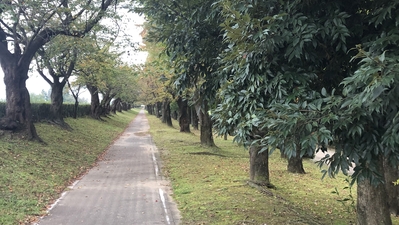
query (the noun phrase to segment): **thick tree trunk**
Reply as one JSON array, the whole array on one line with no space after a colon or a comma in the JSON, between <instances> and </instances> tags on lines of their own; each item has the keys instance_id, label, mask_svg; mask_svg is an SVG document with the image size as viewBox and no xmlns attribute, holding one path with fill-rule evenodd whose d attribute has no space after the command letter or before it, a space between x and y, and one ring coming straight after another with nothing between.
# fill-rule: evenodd
<instances>
[{"instance_id":1,"label":"thick tree trunk","mask_svg":"<svg viewBox=\"0 0 399 225\"><path fill-rule=\"evenodd\" d=\"M194 130L198 130L199 129L198 124L199 124L199 120L198 115L194 106L190 107L191 111L190 109L191 117L191 124Z\"/></svg>"},{"instance_id":2,"label":"thick tree trunk","mask_svg":"<svg viewBox=\"0 0 399 225\"><path fill-rule=\"evenodd\" d=\"M123 105L121 100L120 105L119 103L116 107L116 109L118 112L122 112Z\"/></svg>"},{"instance_id":3,"label":"thick tree trunk","mask_svg":"<svg viewBox=\"0 0 399 225\"><path fill-rule=\"evenodd\" d=\"M300 156L301 152L300 146L298 143L296 146L296 152L295 156L288 157L288 163L287 168L288 172L294 173L305 174L305 171L303 167L302 157Z\"/></svg>"},{"instance_id":4,"label":"thick tree trunk","mask_svg":"<svg viewBox=\"0 0 399 225\"><path fill-rule=\"evenodd\" d=\"M115 95L114 94L110 94L109 92L103 94L103 97L100 104L102 109L102 113L101 116L106 116L110 114L111 110L110 104L112 99Z\"/></svg>"},{"instance_id":5,"label":"thick tree trunk","mask_svg":"<svg viewBox=\"0 0 399 225\"><path fill-rule=\"evenodd\" d=\"M91 97L91 117L95 119L101 119L101 117L102 111L98 94L98 88L89 84L86 85L90 93Z\"/></svg>"},{"instance_id":6,"label":"thick tree trunk","mask_svg":"<svg viewBox=\"0 0 399 225\"><path fill-rule=\"evenodd\" d=\"M146 106L148 112L150 115L154 115L153 109L153 105L149 104Z\"/></svg>"},{"instance_id":7,"label":"thick tree trunk","mask_svg":"<svg viewBox=\"0 0 399 225\"><path fill-rule=\"evenodd\" d=\"M25 69L21 66L19 66L13 61L11 60L6 62L2 61L1 64L4 74L4 82L6 86L6 115L0 121L0 129L7 130L11 130L19 132L22 138L24 138L41 141L36 131L35 127L33 123L31 106L29 93L26 87L27 74L29 64Z\"/></svg>"},{"instance_id":8,"label":"thick tree trunk","mask_svg":"<svg viewBox=\"0 0 399 225\"><path fill-rule=\"evenodd\" d=\"M168 98L165 98L162 104L162 123L166 123L168 126L172 127L171 113L170 110L170 102Z\"/></svg>"},{"instance_id":9,"label":"thick tree trunk","mask_svg":"<svg viewBox=\"0 0 399 225\"><path fill-rule=\"evenodd\" d=\"M377 186L372 184L369 179L365 179L365 180L358 182L357 189L357 225L391 225L392 223L390 215L385 186L383 183L378 184ZM378 172L383 175L384 174L383 167L383 159L381 155L379 159Z\"/></svg>"},{"instance_id":10,"label":"thick tree trunk","mask_svg":"<svg viewBox=\"0 0 399 225\"><path fill-rule=\"evenodd\" d=\"M129 110L129 106L128 103L124 102L122 102L122 110L126 111Z\"/></svg>"},{"instance_id":11,"label":"thick tree trunk","mask_svg":"<svg viewBox=\"0 0 399 225\"><path fill-rule=\"evenodd\" d=\"M384 170L385 182L385 186L387 193L387 199L390 211L390 213L398 217L399 213L399 186L394 184L399 178L399 173L397 165L392 165L391 161L390 163L389 161L389 157L384 157Z\"/></svg>"},{"instance_id":12,"label":"thick tree trunk","mask_svg":"<svg viewBox=\"0 0 399 225\"><path fill-rule=\"evenodd\" d=\"M270 181L268 163L268 151L263 151L265 152L259 153L261 147L253 145L249 148L250 162L250 180L258 184L268 186L270 185Z\"/></svg>"},{"instance_id":13,"label":"thick tree trunk","mask_svg":"<svg viewBox=\"0 0 399 225\"><path fill-rule=\"evenodd\" d=\"M185 132L190 133L190 122L188 108L189 110L187 100L183 99L184 98L179 97L177 101L177 103L179 107L179 116L178 121L179 119L180 132Z\"/></svg>"},{"instance_id":14,"label":"thick tree trunk","mask_svg":"<svg viewBox=\"0 0 399 225\"><path fill-rule=\"evenodd\" d=\"M205 105L204 109L200 110L199 109L200 131L200 139L201 145L209 146L211 147L215 146L212 130L212 121L210 116L208 112L208 107L207 103L203 104Z\"/></svg>"},{"instance_id":15,"label":"thick tree trunk","mask_svg":"<svg viewBox=\"0 0 399 225\"><path fill-rule=\"evenodd\" d=\"M60 126L66 128L70 128L68 124L66 124L63 118L63 90L66 83L67 82L59 82L59 81L55 79L53 83L51 85L51 93L50 97L51 99L50 114L51 112L50 119L51 121Z\"/></svg>"},{"instance_id":16,"label":"thick tree trunk","mask_svg":"<svg viewBox=\"0 0 399 225\"><path fill-rule=\"evenodd\" d=\"M121 104L121 100L122 99L118 98L116 99L112 102L111 111L112 113L116 114L116 113L118 106L119 105Z\"/></svg>"}]
</instances>

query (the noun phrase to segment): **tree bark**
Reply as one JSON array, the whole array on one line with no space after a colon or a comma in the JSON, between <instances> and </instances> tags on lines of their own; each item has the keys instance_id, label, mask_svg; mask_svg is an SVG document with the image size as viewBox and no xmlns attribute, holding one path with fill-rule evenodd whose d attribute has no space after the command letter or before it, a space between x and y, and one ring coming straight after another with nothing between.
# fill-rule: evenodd
<instances>
[{"instance_id":1,"label":"tree bark","mask_svg":"<svg viewBox=\"0 0 399 225\"><path fill-rule=\"evenodd\" d=\"M19 57L12 56L16 60L1 61L1 65L4 72L4 82L6 86L6 115L0 121L0 129L7 130L11 130L16 131L21 133L21 137L26 138L32 140L37 140L41 141L36 131L35 127L33 123L31 106L29 93L26 87L26 81L28 78L27 74L28 72L29 64L25 66L19 66L17 62Z\"/></svg>"},{"instance_id":2,"label":"tree bark","mask_svg":"<svg viewBox=\"0 0 399 225\"><path fill-rule=\"evenodd\" d=\"M102 109L101 116L105 116L109 115L111 111L111 106L110 108L111 101L115 95L116 94L111 94L110 91L105 92L107 93L102 93L103 95L103 97L100 103Z\"/></svg>"},{"instance_id":3,"label":"tree bark","mask_svg":"<svg viewBox=\"0 0 399 225\"><path fill-rule=\"evenodd\" d=\"M119 103L116 107L116 109L118 112L122 112L123 107L123 103L121 100L120 105Z\"/></svg>"},{"instance_id":4,"label":"tree bark","mask_svg":"<svg viewBox=\"0 0 399 225\"><path fill-rule=\"evenodd\" d=\"M129 110L129 104L125 102L122 102L122 110L126 111Z\"/></svg>"},{"instance_id":5,"label":"tree bark","mask_svg":"<svg viewBox=\"0 0 399 225\"><path fill-rule=\"evenodd\" d=\"M290 157L288 157L288 163L287 168L288 172L294 173L305 174L305 169L304 171L303 164L301 154L300 144L297 144L296 147L296 153Z\"/></svg>"},{"instance_id":6,"label":"tree bark","mask_svg":"<svg viewBox=\"0 0 399 225\"><path fill-rule=\"evenodd\" d=\"M185 132L190 133L190 122L189 118L188 105L187 100L186 100L181 97L179 97L177 101L177 102L179 109L179 116L178 121L179 119L180 132Z\"/></svg>"},{"instance_id":7,"label":"tree bark","mask_svg":"<svg viewBox=\"0 0 399 225\"><path fill-rule=\"evenodd\" d=\"M116 114L116 113L118 106L119 105L121 104L121 100L120 98L116 98L112 103L111 110L112 113Z\"/></svg>"},{"instance_id":8,"label":"tree bark","mask_svg":"<svg viewBox=\"0 0 399 225\"><path fill-rule=\"evenodd\" d=\"M389 207L390 213L398 217L399 213L399 186L394 184L399 178L399 175L398 166L393 163L389 162L390 157L384 157L384 170L385 186L387 194L387 200Z\"/></svg>"},{"instance_id":9,"label":"tree bark","mask_svg":"<svg viewBox=\"0 0 399 225\"><path fill-rule=\"evenodd\" d=\"M357 189L357 225L391 225L392 223L390 215L385 186L383 183L379 183L377 186L372 184L369 179L365 179L365 180L358 182ZM383 160L382 156L379 156L378 164L378 173L383 174Z\"/></svg>"},{"instance_id":10,"label":"tree bark","mask_svg":"<svg viewBox=\"0 0 399 225\"><path fill-rule=\"evenodd\" d=\"M206 102L204 104L204 108L200 110L199 109L200 131L200 139L201 145L203 145L211 147L215 146L212 130L212 121L210 116L208 112L208 106Z\"/></svg>"},{"instance_id":11,"label":"tree bark","mask_svg":"<svg viewBox=\"0 0 399 225\"><path fill-rule=\"evenodd\" d=\"M149 104L146 106L148 112L150 115L154 115L153 109L153 105Z\"/></svg>"},{"instance_id":12,"label":"tree bark","mask_svg":"<svg viewBox=\"0 0 399 225\"><path fill-rule=\"evenodd\" d=\"M95 119L101 119L101 117L102 111L98 94L98 88L89 84L86 84L88 90L89 90L91 97L91 117Z\"/></svg>"},{"instance_id":13,"label":"tree bark","mask_svg":"<svg viewBox=\"0 0 399 225\"><path fill-rule=\"evenodd\" d=\"M67 82L69 89L71 92L75 100L74 107L74 113L73 118L76 119L77 117L78 110L79 104L79 94L81 85L80 87L80 84L76 91L76 94L73 90L69 81L70 80L65 81Z\"/></svg>"},{"instance_id":14,"label":"tree bark","mask_svg":"<svg viewBox=\"0 0 399 225\"><path fill-rule=\"evenodd\" d=\"M170 108L170 102L168 98L165 98L162 104L162 123L166 123L167 125L171 127L173 126L172 124Z\"/></svg>"},{"instance_id":15,"label":"tree bark","mask_svg":"<svg viewBox=\"0 0 399 225\"><path fill-rule=\"evenodd\" d=\"M74 108L73 114L74 112L73 117L75 119L77 119L78 110L79 106L79 102L78 99L75 99Z\"/></svg>"},{"instance_id":16,"label":"tree bark","mask_svg":"<svg viewBox=\"0 0 399 225\"><path fill-rule=\"evenodd\" d=\"M199 124L199 120L198 115L194 106L190 107L191 111L190 109L191 117L191 124L194 130L198 130L199 129L198 124Z\"/></svg>"},{"instance_id":17,"label":"tree bark","mask_svg":"<svg viewBox=\"0 0 399 225\"><path fill-rule=\"evenodd\" d=\"M171 114L171 117L176 120L178 119L178 112L177 111L173 111Z\"/></svg>"},{"instance_id":18,"label":"tree bark","mask_svg":"<svg viewBox=\"0 0 399 225\"><path fill-rule=\"evenodd\" d=\"M156 105L156 110L155 114L157 118L161 118L162 106L162 102L157 102Z\"/></svg>"},{"instance_id":19,"label":"tree bark","mask_svg":"<svg viewBox=\"0 0 399 225\"><path fill-rule=\"evenodd\" d=\"M258 184L268 186L270 185L270 181L268 163L268 151L263 151L265 152L259 153L261 147L253 145L249 148L250 162L250 180Z\"/></svg>"},{"instance_id":20,"label":"tree bark","mask_svg":"<svg viewBox=\"0 0 399 225\"><path fill-rule=\"evenodd\" d=\"M55 78L53 83L51 85L51 96L50 94L51 102L50 111L51 115L50 116L50 120L61 127L70 129L70 126L66 123L65 122L63 118L63 90L65 86L66 82L65 80L61 82L58 81L58 78Z\"/></svg>"}]
</instances>

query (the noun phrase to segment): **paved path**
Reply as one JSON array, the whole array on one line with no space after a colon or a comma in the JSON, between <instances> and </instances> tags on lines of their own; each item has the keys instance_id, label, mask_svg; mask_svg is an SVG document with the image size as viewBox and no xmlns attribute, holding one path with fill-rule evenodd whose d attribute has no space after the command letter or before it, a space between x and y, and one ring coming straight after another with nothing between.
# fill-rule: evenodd
<instances>
[{"instance_id":1,"label":"paved path","mask_svg":"<svg viewBox=\"0 0 399 225\"><path fill-rule=\"evenodd\" d=\"M136 225L179 224L179 212L169 195L170 187L167 181L161 177L158 161L158 152L148 132L149 125L143 110L142 110L121 136L108 150L103 160L72 186L70 190L64 193L49 212L49 215L41 219L37 224L42 225Z\"/></svg>"}]
</instances>

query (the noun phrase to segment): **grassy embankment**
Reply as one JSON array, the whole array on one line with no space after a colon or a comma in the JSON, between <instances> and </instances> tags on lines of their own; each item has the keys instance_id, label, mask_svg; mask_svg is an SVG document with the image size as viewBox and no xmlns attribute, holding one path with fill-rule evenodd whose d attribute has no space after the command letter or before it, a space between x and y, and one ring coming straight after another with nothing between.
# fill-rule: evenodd
<instances>
[{"instance_id":1,"label":"grassy embankment","mask_svg":"<svg viewBox=\"0 0 399 225\"><path fill-rule=\"evenodd\" d=\"M247 151L233 143L231 139L227 141L220 138L214 138L218 148L204 148L199 145L199 133L195 131L191 134L180 133L178 129L170 128L163 124L153 116L148 116L154 141L160 150L164 162L163 173L171 179L174 192L173 198L177 201L182 215L183 224L266 224L270 225L291 224L355 224L355 210L351 205L351 200L346 201L344 205L338 201L347 198L351 199L345 176L341 174L334 179L327 177L321 179L322 175L319 168L309 159L304 161L304 167L307 173L303 175L287 173L285 160L280 158L278 152L272 155L269 161L271 181L277 188L263 192L246 184L249 174L249 161ZM352 190L352 197L356 200L356 186ZM339 195L331 193L337 188ZM394 217L394 224L399 224L398 220ZM178 127L177 121L173 121L175 127Z\"/></svg>"},{"instance_id":2,"label":"grassy embankment","mask_svg":"<svg viewBox=\"0 0 399 225\"><path fill-rule=\"evenodd\" d=\"M130 121L137 115L137 111L122 112L101 122L88 118L81 118L75 119L67 118L66 121L73 129L72 131L67 131L46 123L39 123L35 124L38 133L46 144L10 139L9 135L3 135L0 139L0 224L5 225L23 224L32 221L39 215L45 213L46 206L51 203L54 199L58 198L60 193L75 179L82 175L87 169L93 166L95 162L102 154L106 150L108 145L124 130Z\"/></svg>"}]
</instances>

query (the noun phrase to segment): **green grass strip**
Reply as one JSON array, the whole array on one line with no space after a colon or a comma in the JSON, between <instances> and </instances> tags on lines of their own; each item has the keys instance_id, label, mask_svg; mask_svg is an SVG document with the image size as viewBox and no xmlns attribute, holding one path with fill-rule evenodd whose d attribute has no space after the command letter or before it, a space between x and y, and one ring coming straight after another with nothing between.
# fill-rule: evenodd
<instances>
[{"instance_id":1,"label":"green grass strip","mask_svg":"<svg viewBox=\"0 0 399 225\"><path fill-rule=\"evenodd\" d=\"M281 159L278 153L272 154L269 161L271 182L276 186L275 190L260 191L248 185L247 181L249 177L249 161L248 152L242 147L236 145L231 139L226 141L221 138L214 138L218 148L204 148L200 146L198 132L194 131L190 134L179 132L177 121L173 121L175 128L168 127L155 117L149 115L150 131L163 159L163 173L171 180L174 192L173 198L177 201L182 217L182 224L216 224L220 225L245 224L266 224L270 225L291 224L355 224L356 213L351 200L342 200L351 198L345 176L339 175L334 179L326 177L322 180L320 170L312 160L308 159L304 160L304 167L307 174L291 174L286 171L287 164L285 159ZM352 187L352 198L356 199L356 187ZM336 189L340 195L332 193ZM393 224L399 224L396 218Z\"/></svg>"},{"instance_id":2,"label":"green grass strip","mask_svg":"<svg viewBox=\"0 0 399 225\"><path fill-rule=\"evenodd\" d=\"M103 121L99 121L88 118L80 118L76 119L68 118L64 120L72 127L73 131L68 131L47 123L39 123L35 124L38 133L46 144L13 139L6 134L0 138L0 224L5 225L25 224L33 221L39 216L46 212L46 207L53 202L68 185L92 167L118 135L122 133L129 123L137 115L138 111L132 110L108 117Z\"/></svg>"}]
</instances>

